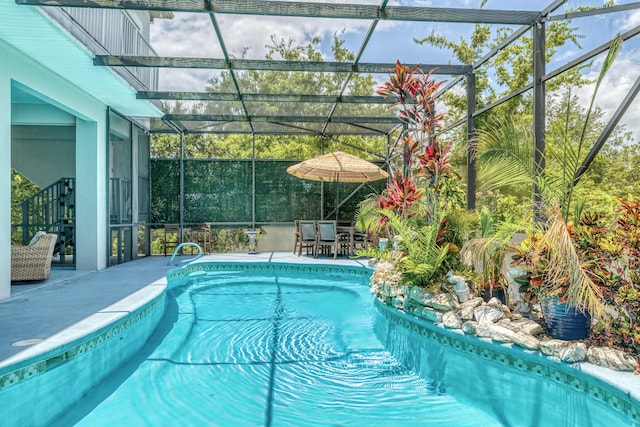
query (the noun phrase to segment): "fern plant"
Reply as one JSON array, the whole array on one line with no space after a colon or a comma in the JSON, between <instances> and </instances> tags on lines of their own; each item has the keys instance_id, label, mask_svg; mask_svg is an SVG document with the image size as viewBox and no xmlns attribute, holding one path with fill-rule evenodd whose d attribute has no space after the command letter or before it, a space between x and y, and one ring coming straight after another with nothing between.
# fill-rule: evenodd
<instances>
[{"instance_id":1,"label":"fern plant","mask_svg":"<svg viewBox=\"0 0 640 427\"><path fill-rule=\"evenodd\" d=\"M436 221L431 221L426 224L420 224L415 220L409 220L400 217L392 212L386 212L390 223L397 234L401 237L404 248L399 263L403 272L403 282L407 285L424 286L428 287L437 286L434 280L445 275L443 268L447 258L450 254L450 245L438 241L444 216L441 212Z\"/></svg>"}]
</instances>

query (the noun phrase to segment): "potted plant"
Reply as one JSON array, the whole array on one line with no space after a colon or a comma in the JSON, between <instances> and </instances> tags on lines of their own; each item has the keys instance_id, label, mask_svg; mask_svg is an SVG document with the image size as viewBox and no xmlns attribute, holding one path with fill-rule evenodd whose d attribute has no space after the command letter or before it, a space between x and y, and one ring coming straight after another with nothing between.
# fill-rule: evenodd
<instances>
[{"instance_id":1,"label":"potted plant","mask_svg":"<svg viewBox=\"0 0 640 427\"><path fill-rule=\"evenodd\" d=\"M509 271L513 281L519 285L519 293L524 294L525 300L530 301L534 299L532 292L533 290L531 282L537 283L538 278L536 269L534 268L533 255L534 248L536 244L542 237L542 233L538 230L524 230L525 237L519 244L515 244L510 247L511 255L511 259Z\"/></svg>"},{"instance_id":2,"label":"potted plant","mask_svg":"<svg viewBox=\"0 0 640 427\"><path fill-rule=\"evenodd\" d=\"M503 271L506 256L510 249L510 242L514 234L521 228L519 224L506 221L495 221L487 209L483 208L479 215L479 229L478 236L469 240L462 246L461 255L463 262L469 267L473 268L478 274L478 285L483 298L487 301L493 297L500 299L503 303L507 302L505 289L507 281Z\"/></svg>"},{"instance_id":3,"label":"potted plant","mask_svg":"<svg viewBox=\"0 0 640 427\"><path fill-rule=\"evenodd\" d=\"M247 236L249 240L249 247L248 254L257 254L257 239L259 235L263 232L261 228L252 227L250 228L246 228L243 230L244 232Z\"/></svg>"},{"instance_id":4,"label":"potted plant","mask_svg":"<svg viewBox=\"0 0 640 427\"><path fill-rule=\"evenodd\" d=\"M508 122L479 134L478 162L484 166L484 171L489 173L487 180L495 187L519 182L533 184L539 189L546 211L547 221L533 224L531 228L539 230L541 236L532 249L530 270L531 276L530 289L545 307L555 307L545 311L552 314L556 311L554 302L561 305L559 313L574 313L577 317L593 315L600 319L607 319L608 315L603 304L601 291L593 280L577 248L577 243L571 231L572 224L580 222L582 204L575 201L574 188L578 171L581 165L587 132L587 127L597 93L605 75L610 68L621 47L621 39L618 35L612 42L598 77L582 129L576 144L571 140L567 122L558 147L550 147L544 154L560 168L560 175L542 174L532 175L533 168L532 151L514 137L513 129Z\"/></svg>"}]
</instances>

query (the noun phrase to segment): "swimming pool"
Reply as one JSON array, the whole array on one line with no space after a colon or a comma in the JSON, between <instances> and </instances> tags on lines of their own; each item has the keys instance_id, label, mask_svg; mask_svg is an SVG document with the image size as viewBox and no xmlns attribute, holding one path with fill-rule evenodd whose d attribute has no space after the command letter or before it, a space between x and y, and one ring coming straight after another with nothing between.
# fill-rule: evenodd
<instances>
[{"instance_id":1,"label":"swimming pool","mask_svg":"<svg viewBox=\"0 0 640 427\"><path fill-rule=\"evenodd\" d=\"M376 304L368 290L369 274L366 269L279 267L246 269L227 265L195 272L168 290L166 315L144 349L88 395L56 425L99 426L103 425L152 426L176 425L187 426L359 426L436 425L449 426L554 425L631 425L629 419L588 394L484 356L471 354L465 346L470 343L483 349L483 344L449 331L438 332L436 325L420 334L410 319Z\"/></svg>"}]
</instances>

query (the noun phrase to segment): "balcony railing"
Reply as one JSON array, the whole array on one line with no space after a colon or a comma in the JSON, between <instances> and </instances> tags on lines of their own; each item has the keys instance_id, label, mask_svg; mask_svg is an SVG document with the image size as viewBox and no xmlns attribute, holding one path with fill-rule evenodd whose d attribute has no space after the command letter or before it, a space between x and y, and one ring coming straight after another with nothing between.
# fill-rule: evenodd
<instances>
[{"instance_id":1,"label":"balcony railing","mask_svg":"<svg viewBox=\"0 0 640 427\"><path fill-rule=\"evenodd\" d=\"M157 56L146 37L131 17L127 11L111 9L65 8L46 8L42 9L50 15L68 31L82 42L95 54L150 56ZM117 73L126 70L129 76L123 75L137 90L157 90L158 70L152 68L126 67L126 69L116 68Z\"/></svg>"}]
</instances>

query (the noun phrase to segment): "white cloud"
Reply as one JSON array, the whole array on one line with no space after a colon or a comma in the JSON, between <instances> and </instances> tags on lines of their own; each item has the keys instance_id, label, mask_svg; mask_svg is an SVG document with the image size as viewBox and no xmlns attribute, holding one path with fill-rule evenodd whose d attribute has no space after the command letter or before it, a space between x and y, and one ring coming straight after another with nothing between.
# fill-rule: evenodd
<instances>
[{"instance_id":1,"label":"white cloud","mask_svg":"<svg viewBox=\"0 0 640 427\"><path fill-rule=\"evenodd\" d=\"M595 103L603 111L605 120L609 120L621 104L639 75L636 70L640 70L640 65L637 60L638 52L634 50L626 52L621 52L608 72L602 82ZM618 123L626 125L627 130L632 132L636 140L640 140L640 98L636 98ZM579 97L580 104L586 109L591 99L594 89L594 84L577 89L573 92ZM585 77L595 82L600 72L604 55L600 55L594 62L593 66Z\"/></svg>"},{"instance_id":2,"label":"white cloud","mask_svg":"<svg viewBox=\"0 0 640 427\"><path fill-rule=\"evenodd\" d=\"M210 19L208 14L194 13L176 13L173 19L156 19L150 29L150 37L152 46L160 56L173 57L210 57L219 58L223 55Z\"/></svg>"},{"instance_id":3,"label":"white cloud","mask_svg":"<svg viewBox=\"0 0 640 427\"><path fill-rule=\"evenodd\" d=\"M226 15L219 18L220 26L228 51L237 57L241 56L243 49L249 47L248 57L256 59L263 59L268 50L267 45L271 44L271 36L275 34L276 40L285 39L283 40L294 39L297 45L303 45L309 43L315 36L324 41L331 40L334 33L340 33L344 30L345 34L364 33L369 25L369 21L355 20L317 19L282 17L236 16ZM330 51L323 52L324 58L329 59ZM330 44L325 43L327 49Z\"/></svg>"},{"instance_id":4,"label":"white cloud","mask_svg":"<svg viewBox=\"0 0 640 427\"><path fill-rule=\"evenodd\" d=\"M220 71L201 69L172 69L162 68L159 73L159 90L164 91L194 91L199 92L204 91L207 81L213 77L220 74Z\"/></svg>"},{"instance_id":5,"label":"white cloud","mask_svg":"<svg viewBox=\"0 0 640 427\"><path fill-rule=\"evenodd\" d=\"M228 52L231 57L242 57L245 49L249 49L246 53L247 58L263 60L271 42L270 35L275 35L277 39L293 39L296 45L305 45L318 36L323 42L319 47L326 49L322 54L327 60L331 59L330 47L333 34L344 32L344 36L356 34L365 32L370 24L367 20L310 19L282 17L265 17L246 15L218 15L216 18ZM173 19L168 20L158 19L151 25L150 36L152 45L159 56L174 57L223 58L223 52L208 14L196 13L176 13ZM177 90L196 91L203 90L207 80L216 73L208 70L178 69L160 71L160 90Z\"/></svg>"},{"instance_id":6,"label":"white cloud","mask_svg":"<svg viewBox=\"0 0 640 427\"><path fill-rule=\"evenodd\" d=\"M618 29L622 32L629 30L639 25L640 25L640 10L633 10L627 14L618 22L616 22L616 26L620 28Z\"/></svg>"}]
</instances>

